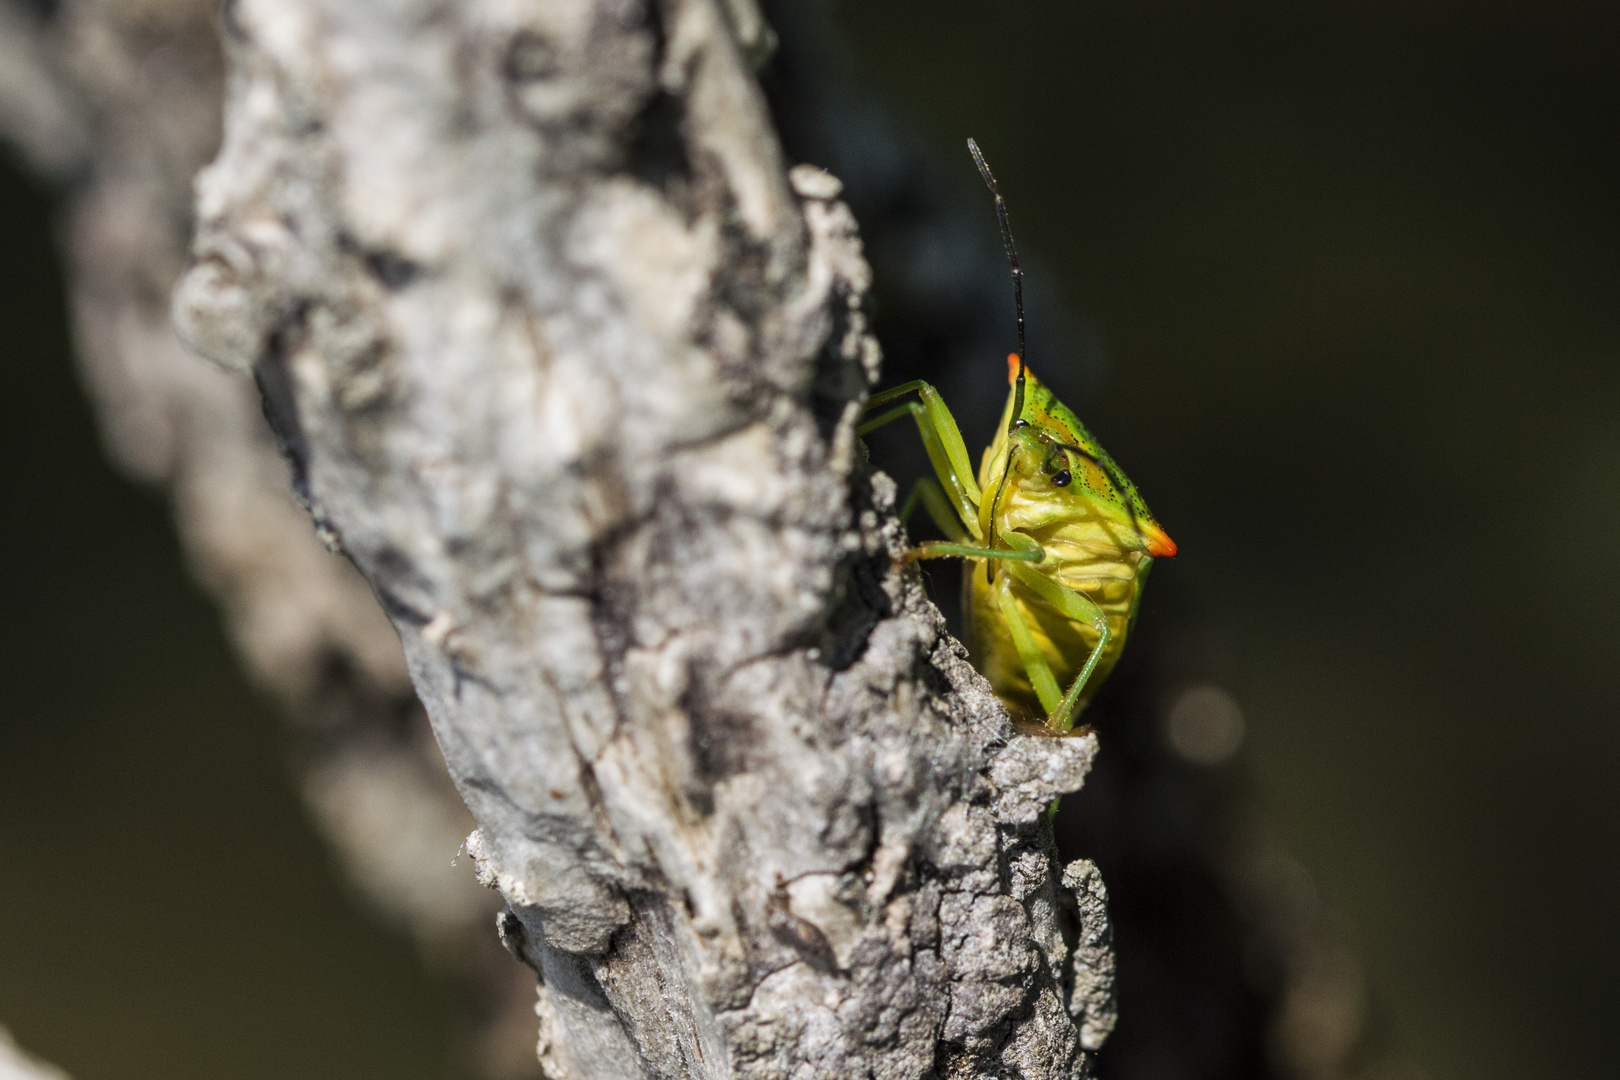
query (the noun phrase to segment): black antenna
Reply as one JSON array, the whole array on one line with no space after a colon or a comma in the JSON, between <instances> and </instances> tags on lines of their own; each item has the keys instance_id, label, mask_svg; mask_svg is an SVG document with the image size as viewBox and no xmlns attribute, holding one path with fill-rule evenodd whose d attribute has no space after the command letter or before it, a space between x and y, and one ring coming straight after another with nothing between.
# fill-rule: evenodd
<instances>
[{"instance_id":1,"label":"black antenna","mask_svg":"<svg viewBox=\"0 0 1620 1080\"><path fill-rule=\"evenodd\" d=\"M996 181L975 139L969 138L967 142L970 153L985 183L993 195L1005 251L1010 266L1014 293L1017 334L1017 346L1020 365L1018 402L1019 408L1015 409L1013 419L1017 420L1021 412L1023 383L1023 369L1026 357L1025 318L1022 296L1022 274L1018 261L1007 208Z\"/></svg>"},{"instance_id":2,"label":"black antenna","mask_svg":"<svg viewBox=\"0 0 1620 1080\"><path fill-rule=\"evenodd\" d=\"M1015 382L1014 402L1008 429L1009 434L1022 423L1026 384L1025 374L1026 368L1025 318L1022 296L1022 273L1018 263L1007 208L993 174L975 140L969 137L967 142L970 153L985 183L993 195L1006 255L1010 266L1014 292L1017 338L1018 373ZM989 551L997 548L997 536L994 530L994 517L1010 473L1016 446L1009 438L1007 459L992 502L992 532L988 540ZM994 571L992 560L985 559L987 581L993 581Z\"/></svg>"}]
</instances>

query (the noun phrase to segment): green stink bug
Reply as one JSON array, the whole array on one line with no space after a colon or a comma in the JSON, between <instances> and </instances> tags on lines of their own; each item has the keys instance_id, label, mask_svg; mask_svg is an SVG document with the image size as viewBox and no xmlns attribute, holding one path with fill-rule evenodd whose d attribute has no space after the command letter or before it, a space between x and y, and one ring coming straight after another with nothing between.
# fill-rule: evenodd
<instances>
[{"instance_id":1,"label":"green stink bug","mask_svg":"<svg viewBox=\"0 0 1620 1080\"><path fill-rule=\"evenodd\" d=\"M1008 356L1009 394L996 437L984 453L975 475L956 421L936 389L920 379L874 395L866 404L870 410L914 393L916 397L873 416L857 429L862 436L907 414L915 420L936 477L919 480L900 507L903 520L921 503L948 540L922 543L904 553L907 561L951 556L969 560L964 572L965 635L972 660L1016 718L1043 721L1051 731L1065 734L1117 662L1131 628L1153 558L1175 556L1177 547L1156 521L1134 486L1080 421L1026 368L1022 280L1005 203L978 145L969 138L968 148L994 200L1013 283L1018 350Z\"/></svg>"}]
</instances>

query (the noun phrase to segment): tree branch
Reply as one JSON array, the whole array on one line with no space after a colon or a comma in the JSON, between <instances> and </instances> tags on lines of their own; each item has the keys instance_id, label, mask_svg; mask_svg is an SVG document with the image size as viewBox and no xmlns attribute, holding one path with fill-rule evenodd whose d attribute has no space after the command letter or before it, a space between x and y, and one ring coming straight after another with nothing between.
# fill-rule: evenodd
<instances>
[{"instance_id":1,"label":"tree branch","mask_svg":"<svg viewBox=\"0 0 1620 1080\"><path fill-rule=\"evenodd\" d=\"M0 0L0 131L62 189L77 356L111 456L130 474L168 488L192 570L221 606L249 675L283 700L296 727L301 787L318 823L362 893L390 922L408 929L438 966L451 968L467 992L476 1045L466 1048L485 1074L505 1080L533 1074L533 984L488 935L497 903L450 859L471 825L414 696L398 641L365 582L345 561L325 552L287 488L286 475L253 384L201 361L176 339L170 323L170 294L187 265L192 226L192 179L218 149L224 76L215 0L152 0L135 5L93 0L66 0L43 22L22 0Z\"/></svg>"},{"instance_id":2,"label":"tree branch","mask_svg":"<svg viewBox=\"0 0 1620 1080\"><path fill-rule=\"evenodd\" d=\"M563 1077L1076 1076L1088 1060L1065 1000L1073 957L1087 957L1086 986L1103 977L1104 933L1066 917L1043 808L1083 782L1096 742L1018 734L944 629L915 578L897 569L892 483L864 470L852 428L878 356L861 312L868 274L834 178L801 166L789 177L727 9L714 0L481 1L448 8L340 0L241 0L226 10L231 72L224 148L199 181L196 263L176 293L176 323L201 352L257 378L302 498L383 599L456 782L479 824L474 853L509 903L502 936L543 975L544 1064ZM1085 1043L1095 1045L1107 1024L1094 1009Z\"/></svg>"}]
</instances>

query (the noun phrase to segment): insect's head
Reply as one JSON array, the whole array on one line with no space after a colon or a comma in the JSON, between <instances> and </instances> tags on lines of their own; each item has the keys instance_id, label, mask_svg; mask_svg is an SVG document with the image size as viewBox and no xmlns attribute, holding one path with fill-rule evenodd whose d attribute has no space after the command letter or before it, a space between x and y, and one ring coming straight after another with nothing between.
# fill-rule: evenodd
<instances>
[{"instance_id":1,"label":"insect's head","mask_svg":"<svg viewBox=\"0 0 1620 1080\"><path fill-rule=\"evenodd\" d=\"M1008 357L1011 389L1006 414L1006 467L1008 479L1018 485L1020 497L1048 504L1062 516L1097 517L1109 523L1116 537L1133 538L1142 552L1155 557L1174 557L1177 546L1160 526L1131 481L1072 412L1020 362L1016 353Z\"/></svg>"},{"instance_id":2,"label":"insect's head","mask_svg":"<svg viewBox=\"0 0 1620 1080\"><path fill-rule=\"evenodd\" d=\"M1074 415L1025 366L1025 317L1022 296L1022 278L1006 205L994 177L976 142L970 138L967 147L993 199L1012 279L1018 350L1008 356L1009 397L996 449L1004 455L1000 479L986 511L994 519L1010 480L1016 479L1021 496L1051 503L1058 516L1097 516L1114 524L1113 533L1152 557L1174 557L1178 547L1157 523L1134 486Z\"/></svg>"}]
</instances>

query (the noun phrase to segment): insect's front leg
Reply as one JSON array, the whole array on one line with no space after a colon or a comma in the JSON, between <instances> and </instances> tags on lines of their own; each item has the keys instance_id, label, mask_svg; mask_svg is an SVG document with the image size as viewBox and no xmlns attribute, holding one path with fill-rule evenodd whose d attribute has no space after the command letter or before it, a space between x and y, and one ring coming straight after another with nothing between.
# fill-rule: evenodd
<instances>
[{"instance_id":1,"label":"insect's front leg","mask_svg":"<svg viewBox=\"0 0 1620 1080\"><path fill-rule=\"evenodd\" d=\"M910 415L915 420L920 436L943 491L949 496L953 508L968 530L976 531L979 500L981 496L959 428L939 393L925 381L917 380L873 396L865 406L869 410L909 393L917 393L917 400L909 401L874 416L857 426L857 434L863 436L900 418Z\"/></svg>"},{"instance_id":2,"label":"insect's front leg","mask_svg":"<svg viewBox=\"0 0 1620 1080\"><path fill-rule=\"evenodd\" d=\"M901 557L903 562L946 557L976 558L1038 562L1045 556L1038 548L1019 550L991 549L974 545L971 537L953 515L951 504L937 481L924 477L916 482L901 505L899 516L902 522L907 522L919 502L923 504L933 521L949 539L945 541L927 541L906 550Z\"/></svg>"},{"instance_id":3,"label":"insect's front leg","mask_svg":"<svg viewBox=\"0 0 1620 1080\"><path fill-rule=\"evenodd\" d=\"M961 528L947 525L943 516L949 505L940 505L938 512L931 504L930 512L935 515L935 521L952 539L945 541L928 541L907 550L901 558L905 562L944 557L955 557L986 560L988 566L994 566L1000 561L1034 563L1042 562L1046 554L1035 541L1020 533L1001 532L1000 537L1007 546L1003 548L992 548L970 543L970 539ZM902 508L902 518L914 505L914 500L920 499L926 503L932 497L944 504L944 494L936 488L931 495L926 478L915 486Z\"/></svg>"},{"instance_id":4,"label":"insect's front leg","mask_svg":"<svg viewBox=\"0 0 1620 1080\"><path fill-rule=\"evenodd\" d=\"M945 557L957 557L986 560L988 571L1000 562L1039 563L1045 559L1045 552L1037 543L1022 534L1003 531L998 534L1007 547L995 548L967 544L965 538L949 541L928 541L906 551L903 557L904 561Z\"/></svg>"},{"instance_id":5,"label":"insect's front leg","mask_svg":"<svg viewBox=\"0 0 1620 1080\"><path fill-rule=\"evenodd\" d=\"M919 503L923 505L930 518L952 543L969 543L971 538L963 527L949 499L937 480L925 476L916 481L901 504L899 515L901 522L909 525L910 518Z\"/></svg>"}]
</instances>

